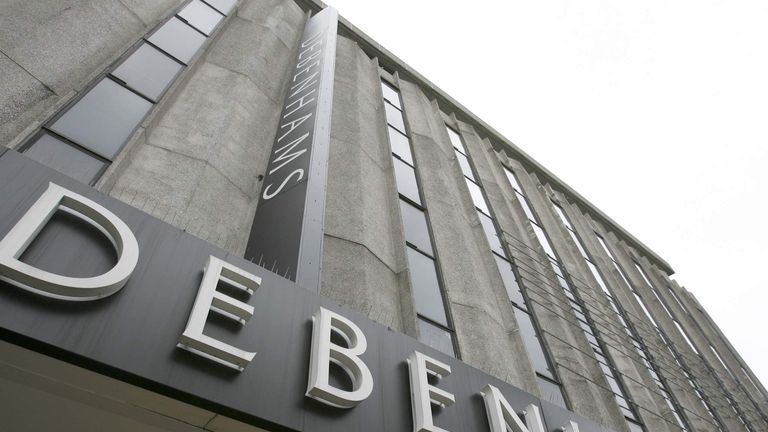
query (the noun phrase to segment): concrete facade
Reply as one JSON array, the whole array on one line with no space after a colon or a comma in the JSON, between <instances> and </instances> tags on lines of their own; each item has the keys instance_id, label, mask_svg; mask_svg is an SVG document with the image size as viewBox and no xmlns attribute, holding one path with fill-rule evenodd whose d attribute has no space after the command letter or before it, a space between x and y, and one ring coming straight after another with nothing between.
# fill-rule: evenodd
<instances>
[{"instance_id":1,"label":"concrete facade","mask_svg":"<svg viewBox=\"0 0 768 432\"><path fill-rule=\"evenodd\" d=\"M445 127L459 132L515 267L540 336L570 410L616 431L631 431L589 343L503 169L514 171L593 323L635 412L647 432L681 431L678 413L690 431L768 431L768 393L689 291L672 280L669 265L526 154L342 18L337 45L320 294L410 337L421 338L406 254L404 221L401 217L381 86L382 79L399 90L431 233L439 264L442 291L461 361L531 393L540 395L536 373L512 306ZM95 188L240 257L244 253L289 80L307 13L323 6L313 0L243 0L225 17L94 184ZM6 148L24 151L28 142L142 38L186 3L180 0L40 1L10 1L0 5L0 140ZM553 201L563 208L600 273L655 363L680 413L670 408L589 268L553 208ZM177 420L151 419L157 430L254 430L206 411L181 414L176 407L156 411ZM606 255L595 233L604 238L614 257ZM108 411L125 410L126 401L109 405ZM137 402L143 415L150 411L150 402ZM35 391L54 391L42 383ZM658 329L643 311L648 309Z\"/></svg>"}]
</instances>

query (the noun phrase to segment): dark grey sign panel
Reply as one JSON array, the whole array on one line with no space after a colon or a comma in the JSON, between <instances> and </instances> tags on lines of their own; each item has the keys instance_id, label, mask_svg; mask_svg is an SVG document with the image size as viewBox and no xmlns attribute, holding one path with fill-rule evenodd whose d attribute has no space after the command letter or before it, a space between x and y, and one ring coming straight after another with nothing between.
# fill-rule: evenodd
<instances>
[{"instance_id":1,"label":"dark grey sign panel","mask_svg":"<svg viewBox=\"0 0 768 432\"><path fill-rule=\"evenodd\" d=\"M333 8L327 7L307 21L299 46L296 62L291 71L288 87L251 231L245 254L246 258L306 287L314 292L319 290L322 236L327 175L336 44L337 13Z\"/></svg>"},{"instance_id":2,"label":"dark grey sign panel","mask_svg":"<svg viewBox=\"0 0 768 432\"><path fill-rule=\"evenodd\" d=\"M0 281L0 338L184 401L267 429L315 432L335 431L399 432L412 430L407 357L416 350L449 365L453 372L439 382L439 387L456 395L456 404L435 413L435 424L450 431L489 431L480 391L487 383L498 387L517 412L531 403L541 405L548 431L552 432L569 420L577 420L582 432L603 432L599 426L533 396L342 307L244 259L226 253L212 245L35 162L11 150L0 157L0 240L4 237L52 182L102 205L126 223L135 236L140 250L137 267L125 286L114 295L100 300L72 302L49 299ZM353 409L331 408L305 396L310 352L311 318L320 306L345 316L361 328L369 344L362 358L374 377L373 393ZM205 333L237 348L258 352L252 362L241 373L176 347L185 328L209 254L263 278L261 286L245 301L255 308L253 316L243 327L210 315ZM84 277L99 275L117 260L111 245L93 227L65 214L58 214L47 224L21 258L35 267L70 276Z\"/></svg>"}]
</instances>

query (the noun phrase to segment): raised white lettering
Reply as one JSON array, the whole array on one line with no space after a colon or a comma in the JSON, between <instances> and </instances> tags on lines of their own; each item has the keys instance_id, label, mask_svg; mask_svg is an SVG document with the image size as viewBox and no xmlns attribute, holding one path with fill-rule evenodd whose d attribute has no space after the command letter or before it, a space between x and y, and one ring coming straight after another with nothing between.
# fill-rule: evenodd
<instances>
[{"instance_id":1,"label":"raised white lettering","mask_svg":"<svg viewBox=\"0 0 768 432\"><path fill-rule=\"evenodd\" d=\"M431 408L431 403L443 407L451 406L455 401L454 395L428 383L428 374L432 375L439 379L452 373L450 367L415 350L407 359L410 378L412 409L414 432L448 432L443 429L434 425Z\"/></svg>"},{"instance_id":2,"label":"raised white lettering","mask_svg":"<svg viewBox=\"0 0 768 432\"><path fill-rule=\"evenodd\" d=\"M371 394L373 387L373 379L370 371L359 357L364 353L367 347L367 341L361 329L346 318L340 315L321 307L313 318L313 322L310 369L306 396L313 398L327 405L340 408L352 408L364 400ZM329 385L329 370L330 362L337 364L347 373L353 384L353 391L347 391ZM348 347L344 347L331 342L331 331L338 333L347 343Z\"/></svg>"},{"instance_id":3,"label":"raised white lettering","mask_svg":"<svg viewBox=\"0 0 768 432\"><path fill-rule=\"evenodd\" d=\"M492 385L488 384L481 392L485 405L490 428L490 432L506 432L510 430L513 432L546 432L544 428L539 408L535 405L531 404L526 407L524 413L527 426L523 423L518 415L512 408L498 389Z\"/></svg>"},{"instance_id":4,"label":"raised white lettering","mask_svg":"<svg viewBox=\"0 0 768 432\"><path fill-rule=\"evenodd\" d=\"M87 301L106 297L118 291L126 284L137 264L139 253L138 243L128 226L113 213L91 200L53 183L49 183L48 188L0 242L0 279L28 291L48 297L71 301ZM55 274L35 267L18 260L23 253L58 210L69 213L91 225L100 231L111 241L117 253L118 259L114 267L102 275L84 278L69 277Z\"/></svg>"},{"instance_id":5,"label":"raised white lettering","mask_svg":"<svg viewBox=\"0 0 768 432\"><path fill-rule=\"evenodd\" d=\"M261 278L245 271L214 256L209 256L204 271L203 277L186 327L177 346L203 357L239 371L243 371L257 353L248 352L203 334L203 330L210 310L225 317L236 321L243 325L252 317L254 308L216 290L219 280L234 288L239 289L251 295L261 285Z\"/></svg>"},{"instance_id":6,"label":"raised white lettering","mask_svg":"<svg viewBox=\"0 0 768 432\"><path fill-rule=\"evenodd\" d=\"M274 185L272 184L266 185L262 196L266 200L268 200L280 193L290 179L292 177L296 174L298 175L298 179L295 180L297 182L303 179L304 175L304 169L297 169L292 172L285 178L274 192L270 192L270 188Z\"/></svg>"}]
</instances>

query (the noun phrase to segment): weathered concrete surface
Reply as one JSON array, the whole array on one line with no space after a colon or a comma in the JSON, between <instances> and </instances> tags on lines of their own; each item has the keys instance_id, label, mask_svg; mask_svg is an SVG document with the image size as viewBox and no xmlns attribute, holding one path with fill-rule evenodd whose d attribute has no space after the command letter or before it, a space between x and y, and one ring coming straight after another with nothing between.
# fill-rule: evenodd
<instances>
[{"instance_id":1,"label":"weathered concrete surface","mask_svg":"<svg viewBox=\"0 0 768 432\"><path fill-rule=\"evenodd\" d=\"M0 70L3 78L0 84L0 142L4 145L15 144L25 135L35 130L29 128L40 123L113 62L175 6L180 4L180 0L131 0L127 2L116 0L77 1L73 0L15 0L0 3Z\"/></svg>"},{"instance_id":2,"label":"weathered concrete surface","mask_svg":"<svg viewBox=\"0 0 768 432\"><path fill-rule=\"evenodd\" d=\"M278 122L283 91L288 79L286 72L295 58L295 49L303 27L304 13L292 2L288 0L269 7L256 1L245 4L216 35L212 43L160 105L154 117L146 121L142 135L134 139L99 184L103 190L235 254L243 254L261 186L259 175L263 174ZM270 68L253 64L270 58ZM253 8L263 11L263 15L253 16Z\"/></svg>"},{"instance_id":3,"label":"weathered concrete surface","mask_svg":"<svg viewBox=\"0 0 768 432\"><path fill-rule=\"evenodd\" d=\"M529 391L536 392L535 381L514 321L510 319L511 310L493 258L453 151L441 114L416 86L401 80L400 88L413 145L414 157L431 227L447 301L451 312L462 361Z\"/></svg>"},{"instance_id":4,"label":"weathered concrete surface","mask_svg":"<svg viewBox=\"0 0 768 432\"><path fill-rule=\"evenodd\" d=\"M400 276L405 267L404 243L399 214L399 208L387 135L377 63L366 56L353 41L340 36L337 43L336 67L325 221L325 231L321 294L334 299L341 304L350 307L387 326L414 335L415 324L406 325L400 306L405 305L412 310L409 293ZM412 322L414 312L407 312Z\"/></svg>"}]
</instances>

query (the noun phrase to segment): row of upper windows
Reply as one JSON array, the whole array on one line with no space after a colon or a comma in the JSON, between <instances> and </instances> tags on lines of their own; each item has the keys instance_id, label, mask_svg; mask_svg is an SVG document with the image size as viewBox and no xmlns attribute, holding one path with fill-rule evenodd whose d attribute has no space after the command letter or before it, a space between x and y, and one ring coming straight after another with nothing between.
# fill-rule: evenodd
<instances>
[{"instance_id":1,"label":"row of upper windows","mask_svg":"<svg viewBox=\"0 0 768 432\"><path fill-rule=\"evenodd\" d=\"M94 184L112 161L114 161L128 140L217 26L234 6L236 0L193 0L186 4L174 15L141 40L92 85L80 94L79 98L59 112L19 149L24 155L87 184Z\"/></svg>"}]
</instances>

